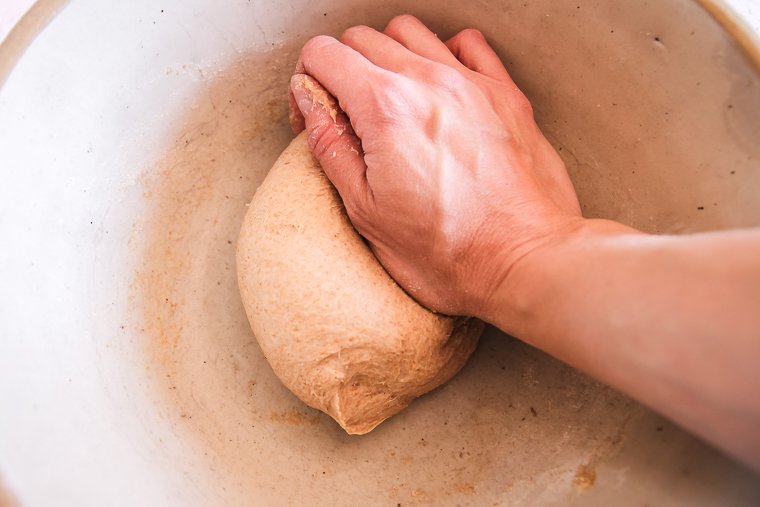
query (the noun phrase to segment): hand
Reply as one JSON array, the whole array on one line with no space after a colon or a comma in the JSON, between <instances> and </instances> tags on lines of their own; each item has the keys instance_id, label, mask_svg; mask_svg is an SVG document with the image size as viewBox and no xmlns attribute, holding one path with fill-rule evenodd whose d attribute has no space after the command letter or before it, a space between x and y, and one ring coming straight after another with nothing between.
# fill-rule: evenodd
<instances>
[{"instance_id":1,"label":"hand","mask_svg":"<svg viewBox=\"0 0 760 507\"><path fill-rule=\"evenodd\" d=\"M350 28L340 39L317 37L305 44L291 84L291 121L296 132L306 129L312 150L343 199L348 215L390 274L419 302L439 312L477 316L646 403L760 469L760 407L753 396L760 388L755 366L760 356L759 326L760 276L756 253L760 247L760 230L750 230L677 237L648 236L614 221L583 219L564 166L535 124L528 101L511 80L498 58L478 32L466 29L444 44L412 16L394 18L382 34L365 27Z\"/></svg>"},{"instance_id":2,"label":"hand","mask_svg":"<svg viewBox=\"0 0 760 507\"><path fill-rule=\"evenodd\" d=\"M558 234L575 228L581 219L578 201L563 163L537 127L530 106L480 32L469 28L444 43L413 16L394 17L383 33L364 26L349 28L339 40L325 36L314 37L303 47L291 85L291 122L295 132L307 129L310 147L342 198L351 221L392 277L421 304L445 314L482 316L496 287L504 286L514 265Z\"/></svg>"}]
</instances>

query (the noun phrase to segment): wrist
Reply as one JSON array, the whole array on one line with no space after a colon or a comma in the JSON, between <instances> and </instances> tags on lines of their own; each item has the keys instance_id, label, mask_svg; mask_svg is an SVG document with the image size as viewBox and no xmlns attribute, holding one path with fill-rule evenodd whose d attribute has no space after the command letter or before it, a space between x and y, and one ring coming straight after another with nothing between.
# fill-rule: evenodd
<instances>
[{"instance_id":1,"label":"wrist","mask_svg":"<svg viewBox=\"0 0 760 507\"><path fill-rule=\"evenodd\" d=\"M525 329L546 310L541 294L548 290L560 290L552 286L556 281L558 270L573 269L574 260L593 249L598 242L607 240L611 237L643 233L637 230L614 221L599 219L587 219L580 217L572 217L553 225L549 232L522 246L518 249L506 250L492 257L491 262L496 266L490 270L498 275L492 277L491 284L484 293L473 313L478 318L494 325L512 335L523 336Z\"/></svg>"}]
</instances>

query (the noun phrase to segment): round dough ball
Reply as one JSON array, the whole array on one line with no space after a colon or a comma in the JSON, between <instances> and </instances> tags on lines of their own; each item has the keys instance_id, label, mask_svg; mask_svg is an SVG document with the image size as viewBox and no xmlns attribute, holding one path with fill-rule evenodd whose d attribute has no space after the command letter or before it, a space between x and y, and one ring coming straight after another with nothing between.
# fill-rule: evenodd
<instances>
[{"instance_id":1,"label":"round dough ball","mask_svg":"<svg viewBox=\"0 0 760 507\"><path fill-rule=\"evenodd\" d=\"M268 361L285 386L308 405L330 414L349 434L364 434L404 408L415 398L444 383L460 370L474 349L484 325L475 319L451 318L435 314L417 304L389 276L351 224L339 196L310 152L305 135L301 133L283 152L254 196L242 226L237 249L237 271L242 300L254 333Z\"/></svg>"}]
</instances>

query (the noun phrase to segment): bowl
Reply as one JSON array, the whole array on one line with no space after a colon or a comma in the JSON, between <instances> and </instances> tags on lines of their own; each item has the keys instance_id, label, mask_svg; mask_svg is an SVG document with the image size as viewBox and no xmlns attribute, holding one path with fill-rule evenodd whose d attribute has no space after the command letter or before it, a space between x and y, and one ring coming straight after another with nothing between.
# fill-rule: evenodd
<instances>
[{"instance_id":1,"label":"bowl","mask_svg":"<svg viewBox=\"0 0 760 507\"><path fill-rule=\"evenodd\" d=\"M760 499L758 475L631 399L515 339L490 328L470 362L457 377L364 437L348 436L326 416L303 405L280 384L265 361L246 320L236 286L234 255L237 234L247 203L291 135L287 123L286 86L301 44L316 33L336 34L358 22L381 28L395 13L414 13L444 38L470 25L482 29L533 104L540 126L565 160L587 216L612 218L650 232L671 234L760 225L760 45L741 19L756 23L750 2L737 2L744 19L722 2L674 0L647 3L588 0L571 2L490 0L422 2L180 0L117 2L43 0L37 3L0 48L0 167L4 168L0 196L0 324L0 503L26 505L663 505L758 505Z\"/></svg>"}]
</instances>

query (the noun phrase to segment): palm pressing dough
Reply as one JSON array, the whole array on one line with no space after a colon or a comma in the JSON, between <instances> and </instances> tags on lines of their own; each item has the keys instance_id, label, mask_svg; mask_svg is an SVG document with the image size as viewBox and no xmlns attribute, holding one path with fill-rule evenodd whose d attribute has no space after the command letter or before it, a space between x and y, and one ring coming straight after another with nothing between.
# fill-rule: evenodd
<instances>
[{"instance_id":1,"label":"palm pressing dough","mask_svg":"<svg viewBox=\"0 0 760 507\"><path fill-rule=\"evenodd\" d=\"M351 224L339 196L310 152L305 135L301 133L283 152L254 196L241 229L237 252L238 279L243 303L254 333L268 361L285 386L305 403L330 415L350 434L364 434L403 409L414 399L444 383L459 371L474 349L484 325L475 319L451 318L432 313L415 302L392 280Z\"/></svg>"}]
</instances>

